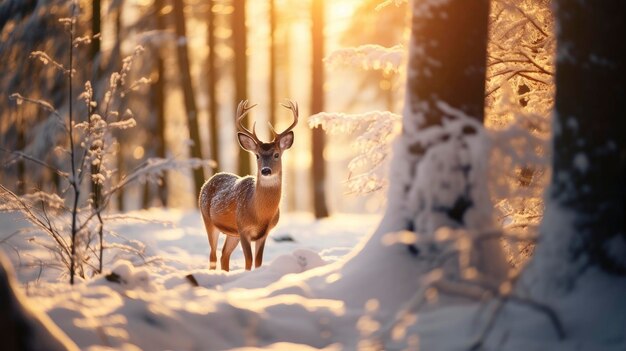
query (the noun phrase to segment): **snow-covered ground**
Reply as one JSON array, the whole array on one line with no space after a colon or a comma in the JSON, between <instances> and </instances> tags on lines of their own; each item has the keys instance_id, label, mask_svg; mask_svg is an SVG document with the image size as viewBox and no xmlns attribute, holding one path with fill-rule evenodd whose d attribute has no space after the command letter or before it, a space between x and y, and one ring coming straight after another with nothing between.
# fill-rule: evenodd
<instances>
[{"instance_id":1,"label":"snow-covered ground","mask_svg":"<svg viewBox=\"0 0 626 351\"><path fill-rule=\"evenodd\" d=\"M153 210L129 214L142 220L125 219L114 228L126 238L146 243L146 258L160 258L144 265L142 260L108 262L107 271L116 273L115 279L95 276L72 287L50 267L44 269L37 284L25 284L32 306L45 312L83 350L254 350L258 348L274 350L535 350L626 350L626 306L622 297L626 289L626 281L613 279L590 269L578 280L579 288L541 302L550 305L562 322L563 340L541 304L527 302L525 287L519 286L516 298L472 300L428 289L428 281L437 279L439 267L433 266L426 246L417 254L384 233L374 232L380 219L376 216L340 215L317 222L308 214L286 214L271 236L282 241L270 240L266 246L266 259L262 268L249 272L242 271L242 250L237 250L229 273L207 270L208 244L198 212ZM3 215L0 219L0 238L4 238L22 224L12 216ZM31 255L45 254L27 242L22 244L20 252L23 262ZM20 269L22 283L32 278L39 269ZM195 288L186 277L191 273L201 286ZM176 225L164 225L156 221L168 220ZM17 265L18 259L4 248ZM399 242L408 238L396 236Z\"/></svg>"},{"instance_id":2,"label":"snow-covered ground","mask_svg":"<svg viewBox=\"0 0 626 351\"><path fill-rule=\"evenodd\" d=\"M127 213L110 228L119 236L109 239L113 243L136 247L145 246L144 257L126 254L127 259L120 259L105 250L105 273L115 272L120 277L119 282L110 282L102 275L70 287L66 276L54 262L49 251L33 242L43 238L38 232L9 236L27 225L17 214L0 214L0 240L10 237L0 248L11 258L19 279L23 283L30 298L41 308L83 349L97 344L117 348L137 345L143 349L221 349L236 345L255 345L254 341L241 339L241 343L225 343L226 336L207 339L211 329L224 329L203 316L215 309L220 302L236 308L236 294L246 294L248 288L263 288L290 274L296 274L337 261L353 250L364 237L375 229L380 219L378 215L360 215L340 214L317 222L310 213L284 213L279 224L271 233L265 248L264 265L251 273L243 270L244 259L240 247L231 255L231 272L208 270L208 240L198 211L168 210L156 209ZM194 289L185 276L191 273L201 285ZM232 296L218 293L227 290L238 291ZM243 332L234 324L230 334ZM220 249L225 236L220 235ZM329 308L322 303L318 308ZM174 334L163 333L167 329ZM208 298L209 303L201 301Z\"/></svg>"},{"instance_id":3,"label":"snow-covered ground","mask_svg":"<svg viewBox=\"0 0 626 351\"><path fill-rule=\"evenodd\" d=\"M107 228L115 233L116 237L109 236L108 240L113 244L129 246L137 249L145 247L144 259L132 254L122 255L138 266L145 266L150 272L161 274L188 272L208 268L209 247L208 240L199 212L173 209L166 210L155 208L147 211L137 211L125 214L118 219L111 221ZM312 255L311 262L305 262L301 257L295 267L284 261L285 257L280 257L282 270L297 272L337 260L351 251L362 238L376 228L380 217L376 215L362 215L340 214L317 222L310 213L288 213L282 215L278 226L272 231L264 252L264 267L270 266L272 261L281 256L290 255L295 252L308 257ZM61 279L59 268L50 262L35 264L34 256L44 260L50 256L50 252L32 241L42 238L37 232L16 235L7 240L5 245L0 246L11 258L18 271L18 278L24 283L39 281L52 282ZM0 214L0 241L28 225L17 214ZM238 247L231 256L231 275L244 267L244 261L242 250ZM105 267L111 268L117 264L119 253L113 256L111 252L105 251ZM220 251L225 237L221 234L219 245ZM11 247L19 248L19 259L16 252Z\"/></svg>"}]
</instances>

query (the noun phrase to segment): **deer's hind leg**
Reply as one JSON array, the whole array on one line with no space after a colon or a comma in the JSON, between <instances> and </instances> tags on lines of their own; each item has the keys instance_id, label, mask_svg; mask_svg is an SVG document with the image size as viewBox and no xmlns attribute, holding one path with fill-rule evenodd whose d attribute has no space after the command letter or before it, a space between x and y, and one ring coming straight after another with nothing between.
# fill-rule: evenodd
<instances>
[{"instance_id":1,"label":"deer's hind leg","mask_svg":"<svg viewBox=\"0 0 626 351\"><path fill-rule=\"evenodd\" d=\"M238 246L239 242L239 238L234 236L226 235L226 239L222 250L221 263L221 269L225 271L229 271L229 266L230 256L234 249Z\"/></svg>"},{"instance_id":2,"label":"deer's hind leg","mask_svg":"<svg viewBox=\"0 0 626 351\"><path fill-rule=\"evenodd\" d=\"M213 224L209 216L205 216L204 213L202 215L209 242L210 246L210 269L216 269L217 263L217 244L218 240L219 232Z\"/></svg>"}]
</instances>

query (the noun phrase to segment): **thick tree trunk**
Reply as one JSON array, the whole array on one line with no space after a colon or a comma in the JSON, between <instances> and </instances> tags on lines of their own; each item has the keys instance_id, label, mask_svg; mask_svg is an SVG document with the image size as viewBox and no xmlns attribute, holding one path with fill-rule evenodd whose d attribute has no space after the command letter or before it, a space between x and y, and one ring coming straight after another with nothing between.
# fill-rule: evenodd
<instances>
[{"instance_id":1,"label":"thick tree trunk","mask_svg":"<svg viewBox=\"0 0 626 351\"><path fill-rule=\"evenodd\" d=\"M192 143L189 150L190 157L202 159L201 144L199 129L198 112L193 88L193 84L190 72L190 66L186 33L186 26L183 8L184 6L183 0L174 0L173 12L175 21L176 43L179 71L181 75L181 83L183 91L189 133ZM203 168L199 167L192 171L193 175L195 193L199 194L201 188L205 180Z\"/></svg>"},{"instance_id":2,"label":"thick tree trunk","mask_svg":"<svg viewBox=\"0 0 626 351\"><path fill-rule=\"evenodd\" d=\"M234 105L237 106L240 101L248 99L247 94L247 56L246 52L247 46L246 11L246 0L234 0L234 6L232 16L233 44L234 57L235 91L235 100ZM238 173L242 176L248 175L252 173L249 153L243 150L239 149L238 166ZM244 126L247 124L245 119L242 123Z\"/></svg>"},{"instance_id":3,"label":"thick tree trunk","mask_svg":"<svg viewBox=\"0 0 626 351\"><path fill-rule=\"evenodd\" d=\"M208 72L207 82L208 86L209 114L210 154L210 158L216 162L218 166L214 169L214 173L219 172L220 167L219 156L218 105L217 103L216 88L218 83L216 65L216 54L215 50L216 44L215 30L216 26L215 21L215 14L213 10L213 4L217 1L211 0L208 12L207 21L207 38L209 51L207 60Z\"/></svg>"},{"instance_id":4,"label":"thick tree trunk","mask_svg":"<svg viewBox=\"0 0 626 351\"><path fill-rule=\"evenodd\" d=\"M622 275L626 274L626 233L624 221L626 152L626 130L625 126L626 108L626 45L622 39L610 40L626 30L626 5L621 1L583 2L571 0L559 0L557 4L558 38L559 55L557 61L556 88L553 146L553 171L546 215L542 231L545 245L538 253L549 259L565 259L574 270L592 266L598 267L605 271ZM559 257L553 253L560 248L567 248L565 254L570 257ZM556 271L557 276L567 272ZM555 227L549 223L559 223Z\"/></svg>"},{"instance_id":5,"label":"thick tree trunk","mask_svg":"<svg viewBox=\"0 0 626 351\"><path fill-rule=\"evenodd\" d=\"M484 119L484 98L486 63L487 32L489 9L489 0L450 0L439 5L417 4L413 7L417 13L413 16L410 66L414 76L408 76L409 107L414 114L424 113L416 122L420 128L441 124L443 113L436 103L442 102L480 121ZM432 12L440 15L428 15Z\"/></svg>"},{"instance_id":6,"label":"thick tree trunk","mask_svg":"<svg viewBox=\"0 0 626 351\"><path fill-rule=\"evenodd\" d=\"M407 168L409 174L405 175L412 182L417 176L417 165L429 149L438 144L448 142L449 135L442 135L440 140L434 141L413 137L427 128L439 128L446 119L459 119L458 115L462 114L482 123L484 116L484 98L486 63L487 34L489 7L489 0L453 0L438 4L425 4L415 1L412 23L412 36L409 57L407 80L407 92L403 125L403 136L408 143L406 152L411 164ZM411 190L412 185L407 184L404 189L395 190L401 196L400 203L413 203L412 208L400 211L408 216L405 221L407 228L422 233L431 233L440 226L467 226L465 215L472 207L479 206L473 196L470 182L467 173L458 175L466 184L468 191L458 194L455 200L425 205L423 197ZM463 128L463 134L470 136L477 133L477 129L469 124ZM460 165L460 167L468 167L467 171L471 173L473 165ZM459 145L465 145L467 141L459 140ZM465 148L457 152L465 152ZM437 177L433 173L429 177ZM452 114L449 110L457 111Z\"/></svg>"},{"instance_id":7,"label":"thick tree trunk","mask_svg":"<svg viewBox=\"0 0 626 351\"><path fill-rule=\"evenodd\" d=\"M324 0L312 0L312 69L311 114L322 112L324 108L324 68L323 64L324 52L324 10L325 12ZM325 165L323 151L324 153L324 131L319 127L312 129L312 169L313 197L314 213L316 218L322 218L329 216L325 194Z\"/></svg>"}]
</instances>

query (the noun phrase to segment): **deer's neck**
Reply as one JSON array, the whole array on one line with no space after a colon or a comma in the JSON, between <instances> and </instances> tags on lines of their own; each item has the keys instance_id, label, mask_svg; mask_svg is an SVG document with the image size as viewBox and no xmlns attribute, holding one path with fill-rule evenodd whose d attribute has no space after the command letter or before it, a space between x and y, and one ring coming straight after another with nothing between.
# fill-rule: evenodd
<instances>
[{"instance_id":1,"label":"deer's neck","mask_svg":"<svg viewBox=\"0 0 626 351\"><path fill-rule=\"evenodd\" d=\"M255 207L257 208L257 212L262 215L264 214L270 217L274 216L279 205L281 196L281 186L282 182L280 173L269 177L258 175L257 176L256 188L254 197Z\"/></svg>"}]
</instances>

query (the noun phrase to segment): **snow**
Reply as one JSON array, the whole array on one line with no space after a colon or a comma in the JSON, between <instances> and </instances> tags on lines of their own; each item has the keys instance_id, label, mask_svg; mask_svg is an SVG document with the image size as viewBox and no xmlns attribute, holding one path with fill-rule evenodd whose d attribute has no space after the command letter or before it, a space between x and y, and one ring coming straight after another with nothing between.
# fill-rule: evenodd
<instances>
[{"instance_id":1,"label":"snow","mask_svg":"<svg viewBox=\"0 0 626 351\"><path fill-rule=\"evenodd\" d=\"M359 67L365 70L381 70L385 72L398 72L402 66L403 61L405 54L405 50L402 45L398 45L388 48L379 45L369 44L353 48L346 48L335 50L327 57L324 60L326 64L332 67Z\"/></svg>"},{"instance_id":2,"label":"snow","mask_svg":"<svg viewBox=\"0 0 626 351\"><path fill-rule=\"evenodd\" d=\"M626 284L589 269L576 283L581 288L537 300L556 310L567 337L559 341L556 330L545 313L512 299L498 307L498 298L474 299L453 294L442 288L434 288L448 273L435 262L442 252L454 253L456 239L467 236L466 230L439 229L434 240L408 232L386 234L396 224L397 213L389 212L377 231L368 236L380 220L378 216L338 215L318 222L305 213L285 213L271 237L266 246L266 263L260 268L249 272L242 270L243 260L240 248L232 255L232 272L208 270L208 244L198 211L152 209L126 214L113 228L129 239L145 242L147 258L159 258L146 265L140 260L114 259L108 252L107 272L71 287L51 268L44 269L39 283L33 283L27 267L17 268L31 300L30 306L44 312L83 350L186 350L199 349L222 350L313 350L318 349L331 350L380 349L466 350L479 341L489 350L549 349L554 350L623 350L626 345L626 304L621 298L626 290ZM24 225L14 216L2 214L1 238ZM24 244L20 251L24 257L40 254L38 247ZM525 280L514 290L515 296L531 297ZM408 243L416 245L421 253L416 255L407 250ZM194 288L187 277L191 273L200 286ZM12 244L24 241L19 235L10 239ZM176 225L163 225L163 219Z\"/></svg>"}]
</instances>

